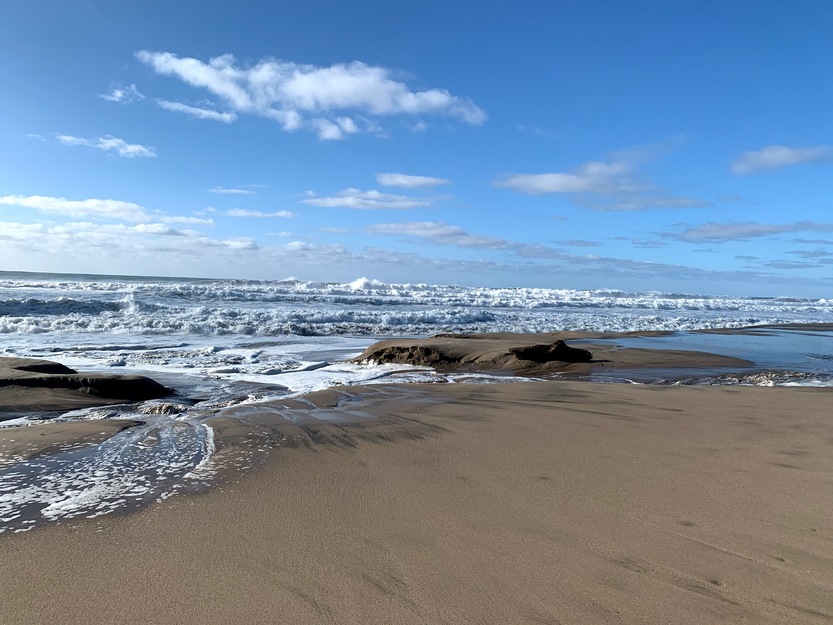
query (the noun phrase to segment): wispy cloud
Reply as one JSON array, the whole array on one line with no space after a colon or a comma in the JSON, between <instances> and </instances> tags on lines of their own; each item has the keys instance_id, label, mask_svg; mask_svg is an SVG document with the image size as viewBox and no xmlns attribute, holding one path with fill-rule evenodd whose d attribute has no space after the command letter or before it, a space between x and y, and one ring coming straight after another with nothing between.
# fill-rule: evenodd
<instances>
[{"instance_id":1,"label":"wispy cloud","mask_svg":"<svg viewBox=\"0 0 833 625\"><path fill-rule=\"evenodd\" d=\"M235 188L227 188L219 186L214 186L207 191L217 194L240 195L251 195L256 193L256 191L251 189Z\"/></svg>"},{"instance_id":2,"label":"wispy cloud","mask_svg":"<svg viewBox=\"0 0 833 625\"><path fill-rule=\"evenodd\" d=\"M480 249L505 251L523 258L533 259L570 260L583 257L567 254L551 246L514 241L500 237L486 236L473 234L460 227L442 222L413 222L378 224L370 226L365 230L372 234L395 235L406 236L439 245L446 245L466 249Z\"/></svg>"},{"instance_id":3,"label":"wispy cloud","mask_svg":"<svg viewBox=\"0 0 833 625\"><path fill-rule=\"evenodd\" d=\"M654 157L655 150L640 149L614 153L608 161L588 161L568 172L510 174L495 181L494 185L528 195L565 194L578 206L603 211L627 211L657 208L692 208L709 206L710 202L697 198L678 196L652 183L640 181L635 174L639 164Z\"/></svg>"},{"instance_id":4,"label":"wispy cloud","mask_svg":"<svg viewBox=\"0 0 833 625\"><path fill-rule=\"evenodd\" d=\"M550 246L533 244L496 237L488 237L472 234L462 228L442 222L406 222L402 223L378 224L368 227L366 231L374 234L408 236L434 244L455 246L459 248L501 250L525 260L553 261L553 264L529 263L516 265L516 271L544 273L555 275L591 275L603 271L605 276L644 280L657 279L706 281L715 280L724 280L736 282L753 282L769 284L786 283L796 278L786 278L770 273L751 271L701 269L697 267L588 254L568 254ZM798 268L792 263L790 269Z\"/></svg>"},{"instance_id":5,"label":"wispy cloud","mask_svg":"<svg viewBox=\"0 0 833 625\"><path fill-rule=\"evenodd\" d=\"M80 218L120 219L120 220L137 222L147 220L148 216L144 208L134 203L108 199L99 199L95 198L80 200L72 200L60 197L9 195L0 197L0 204L34 209L41 212Z\"/></svg>"},{"instance_id":6,"label":"wispy cloud","mask_svg":"<svg viewBox=\"0 0 833 625\"><path fill-rule=\"evenodd\" d=\"M383 186L392 186L406 188L414 188L431 187L441 185L447 185L452 184L450 180L444 178L396 173L377 173L376 176L377 183Z\"/></svg>"},{"instance_id":7,"label":"wispy cloud","mask_svg":"<svg viewBox=\"0 0 833 625\"><path fill-rule=\"evenodd\" d=\"M602 274L608 279L694 281L704 284L724 280L746 285L756 283L764 285L811 284L829 288L832 283L828 278L819 279L754 270L717 270L594 255L563 255L550 248L484 236L486 245L504 245L517 258L509 261L450 258L427 256L390 248L364 248L356 253L339 244L318 244L307 241L288 241L285 245L261 247L254 239L246 237L215 239L194 231L169 229L154 222L144 222L131 226L120 224L80 222L57 225L0 222L0 260L27 258L59 259L68 270L90 271L99 266L104 256L114 272L129 273L140 262L151 273L162 272L173 265L196 275L238 276L243 267L265 269L254 277L273 277L274 267L282 267L288 275L324 268L337 279L346 279L372 271L382 279L421 282L432 276L466 276L499 275L512 282L535 280L545 276L562 279L566 276L587 279ZM463 248L476 234L443 229L448 223L410 231L452 240L462 235ZM820 259L827 267L830 259ZM530 262L536 258L544 262Z\"/></svg>"},{"instance_id":8,"label":"wispy cloud","mask_svg":"<svg viewBox=\"0 0 833 625\"><path fill-rule=\"evenodd\" d=\"M817 249L815 250L794 250L786 252L789 254L800 256L804 258L811 259L820 259L829 257L833 256L833 250Z\"/></svg>"},{"instance_id":9,"label":"wispy cloud","mask_svg":"<svg viewBox=\"0 0 833 625\"><path fill-rule=\"evenodd\" d=\"M276 120L287 132L303 128L314 130L322 140L340 139L350 134L378 128L378 118L397 115L417 116L431 114L444 115L474 126L485 122L485 113L469 99L453 95L444 89L413 90L406 83L394 78L395 72L387 68L358 62L319 66L269 58L263 59L251 66L241 64L230 54L211 58L207 63L192 57L180 57L169 52L155 52L143 50L136 53L136 58L161 75L173 76L194 87L205 89L217 97L235 113L253 114Z\"/></svg>"},{"instance_id":10,"label":"wispy cloud","mask_svg":"<svg viewBox=\"0 0 833 625\"><path fill-rule=\"evenodd\" d=\"M814 239L796 238L791 241L797 243L809 244L822 245L833 245L833 240L829 239Z\"/></svg>"},{"instance_id":11,"label":"wispy cloud","mask_svg":"<svg viewBox=\"0 0 833 625\"><path fill-rule=\"evenodd\" d=\"M509 249L513 244L506 240L498 237L493 237L472 235L459 226L451 225L444 222L420 221L410 221L412 222L379 224L370 226L366 229L368 233L388 235L402 235L430 241L438 244L483 249Z\"/></svg>"},{"instance_id":12,"label":"wispy cloud","mask_svg":"<svg viewBox=\"0 0 833 625\"><path fill-rule=\"evenodd\" d=\"M166 110L180 112L195 118L202 119L208 119L221 122L230 123L237 119L237 115L233 112L220 112L215 110L192 106L179 102L171 101L163 99L157 99L156 102L158 106Z\"/></svg>"},{"instance_id":13,"label":"wispy cloud","mask_svg":"<svg viewBox=\"0 0 833 625\"><path fill-rule=\"evenodd\" d=\"M559 137L558 133L550 131L544 130L537 126L529 126L522 124L517 126L517 131L523 134L528 134L545 138L551 139L555 139Z\"/></svg>"},{"instance_id":14,"label":"wispy cloud","mask_svg":"<svg viewBox=\"0 0 833 625\"><path fill-rule=\"evenodd\" d=\"M800 221L787 224L768 224L756 222L718 223L709 223L687 228L677 233L664 233L667 238L690 242L717 242L731 240L743 240L793 232L807 231L814 232L833 232L833 224L820 223L809 221Z\"/></svg>"},{"instance_id":15,"label":"wispy cloud","mask_svg":"<svg viewBox=\"0 0 833 625\"><path fill-rule=\"evenodd\" d=\"M291 211L283 210L271 212L266 212L254 210L249 210L236 208L225 211L224 214L229 217L242 218L292 218L297 216L297 214Z\"/></svg>"},{"instance_id":16,"label":"wispy cloud","mask_svg":"<svg viewBox=\"0 0 833 625\"><path fill-rule=\"evenodd\" d=\"M163 215L158 217L162 223L173 224L204 225L214 225L214 221L210 218L187 216L171 216Z\"/></svg>"},{"instance_id":17,"label":"wispy cloud","mask_svg":"<svg viewBox=\"0 0 833 625\"><path fill-rule=\"evenodd\" d=\"M574 239L570 240L559 240L554 242L558 244L570 247L597 247L601 245L599 242L579 239Z\"/></svg>"},{"instance_id":18,"label":"wispy cloud","mask_svg":"<svg viewBox=\"0 0 833 625\"><path fill-rule=\"evenodd\" d=\"M736 174L743 175L777 169L791 165L821 161L831 154L831 146L793 147L778 145L770 145L756 151L748 151L740 155L736 160L731 163L731 171Z\"/></svg>"},{"instance_id":19,"label":"wispy cloud","mask_svg":"<svg viewBox=\"0 0 833 625\"><path fill-rule=\"evenodd\" d=\"M349 188L327 197L310 197L302 201L308 205L322 207L335 207L370 210L375 209L393 209L402 210L428 206L432 204L429 199L417 198L401 195L384 193L374 190L363 191L355 188Z\"/></svg>"},{"instance_id":20,"label":"wispy cloud","mask_svg":"<svg viewBox=\"0 0 833 625\"><path fill-rule=\"evenodd\" d=\"M98 95L101 98L108 101L120 103L130 103L136 101L144 100L145 96L139 92L135 84L124 87L118 84L114 84L111 88L109 92Z\"/></svg>"},{"instance_id":21,"label":"wispy cloud","mask_svg":"<svg viewBox=\"0 0 833 625\"><path fill-rule=\"evenodd\" d=\"M131 144L117 137L111 135L107 135L93 139L89 139L70 135L60 134L55 136L59 142L65 145L84 146L95 148L107 152L114 152L120 156L127 158L148 157L155 157L156 153L153 147L146 146L139 144Z\"/></svg>"}]
</instances>

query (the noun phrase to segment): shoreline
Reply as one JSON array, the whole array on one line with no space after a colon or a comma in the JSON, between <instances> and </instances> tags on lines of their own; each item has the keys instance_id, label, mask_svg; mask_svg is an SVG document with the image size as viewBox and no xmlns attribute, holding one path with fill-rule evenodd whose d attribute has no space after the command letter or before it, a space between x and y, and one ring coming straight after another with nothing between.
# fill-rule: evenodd
<instances>
[{"instance_id":1,"label":"shoreline","mask_svg":"<svg viewBox=\"0 0 833 625\"><path fill-rule=\"evenodd\" d=\"M224 623L578 623L736 623L829 622L833 617L833 394L829 388L596 384L564 378L530 381L519 376L510 383L435 383L334 386L302 396L230 406L203 422L210 425L215 479L207 489L92 518L63 518L22 533L0 533L0 557L4 575L3 622ZM108 419L0 427L0 454L15 461L90 447L145 424L136 420ZM581 342L597 358L615 367L687 364L693 371L733 360L702 352L624 348ZM436 337L463 358L506 366L508 346L537 344L542 336L489 335L470 340ZM541 363L505 369L528 375ZM573 363L577 376L589 363Z\"/></svg>"}]
</instances>

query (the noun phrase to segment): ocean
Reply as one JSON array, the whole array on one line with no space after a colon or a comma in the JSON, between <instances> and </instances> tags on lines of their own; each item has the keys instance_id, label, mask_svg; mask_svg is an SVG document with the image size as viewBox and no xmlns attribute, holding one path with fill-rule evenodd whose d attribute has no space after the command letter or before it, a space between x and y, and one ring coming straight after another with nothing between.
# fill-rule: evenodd
<instances>
[{"instance_id":1,"label":"ocean","mask_svg":"<svg viewBox=\"0 0 833 625\"><path fill-rule=\"evenodd\" d=\"M0 356L48 358L82 371L145 374L179 391L180 399L58 413L23 414L0 423L0 427L56 421L132 418L145 422L97 444L28 460L0 456L0 531L24 531L47 521L94 516L159 500L176 493L206 487L218 467L212 420L235 406L261 404L335 386L371 385L383 382L510 382L513 378L484 375L441 375L427 369L389 365L358 365L344 362L382 338L430 336L437 333L582 331L668 333L663 336L632 336L612 341L623 346L702 350L742 357L756 364L741 372L649 371L611 378L598 374L590 378L600 382L833 386L833 298L731 297L678 293L389 284L361 277L351 283L313 282L290 279L274 281L225 280L0 272ZM703 332L723 328L748 328L736 333Z\"/></svg>"}]
</instances>

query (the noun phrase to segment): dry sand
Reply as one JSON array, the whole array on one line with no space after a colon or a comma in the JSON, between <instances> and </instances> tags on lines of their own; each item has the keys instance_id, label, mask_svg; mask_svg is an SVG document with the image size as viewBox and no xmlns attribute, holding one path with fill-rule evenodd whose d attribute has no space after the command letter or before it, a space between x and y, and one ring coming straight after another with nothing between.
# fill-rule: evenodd
<instances>
[{"instance_id":1,"label":"dry sand","mask_svg":"<svg viewBox=\"0 0 833 625\"><path fill-rule=\"evenodd\" d=\"M831 623L833 612L833 395L829 389L628 386L561 382L488 385L437 384L371 391L374 400L359 406L378 417L361 423L321 424L277 432L297 444L276 449L262 468L232 477L206 495L177 497L139 512L47 526L28 533L0 536L0 623L496 623ZM217 426L228 449L243 440L239 428ZM337 390L315 397L320 406L336 403ZM254 427L270 428L265 410Z\"/></svg>"}]
</instances>

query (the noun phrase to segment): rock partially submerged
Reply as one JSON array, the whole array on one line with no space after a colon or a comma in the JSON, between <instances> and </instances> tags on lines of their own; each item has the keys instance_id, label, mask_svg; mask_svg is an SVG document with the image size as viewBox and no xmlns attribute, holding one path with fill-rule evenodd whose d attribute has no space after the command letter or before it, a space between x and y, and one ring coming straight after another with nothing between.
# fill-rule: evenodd
<instances>
[{"instance_id":1,"label":"rock partially submerged","mask_svg":"<svg viewBox=\"0 0 833 625\"><path fill-rule=\"evenodd\" d=\"M590 363L594 359L588 350L571 348L561 339L541 344L539 340L552 335L478 335L442 334L428 339L398 339L382 341L375 344L354 360L354 362L373 362L383 364L402 364L431 367L440 371L462 370L494 370L517 371L559 369L574 363Z\"/></svg>"},{"instance_id":2,"label":"rock partially submerged","mask_svg":"<svg viewBox=\"0 0 833 625\"><path fill-rule=\"evenodd\" d=\"M171 389L145 376L133 375L90 374L80 373L61 364L46 360L22 358L0 358L0 412L18 412L26 410L59 410L147 400L168 397L174 393Z\"/></svg>"},{"instance_id":3,"label":"rock partially submerged","mask_svg":"<svg viewBox=\"0 0 833 625\"><path fill-rule=\"evenodd\" d=\"M562 340L557 340L553 343L549 344L541 344L510 348L509 352L514 355L523 360L528 360L537 363L545 363L555 361L574 363L577 362L592 362L593 358L591 352L588 350L570 347Z\"/></svg>"},{"instance_id":4,"label":"rock partially submerged","mask_svg":"<svg viewBox=\"0 0 833 625\"><path fill-rule=\"evenodd\" d=\"M630 336L626 334L566 332L533 334L507 333L441 334L425 339L396 339L379 341L352 361L358 363L402 364L429 367L442 372L467 371L504 371L518 374L543 375L550 373L565 373L586 375L598 368L608 371L619 370L677 369L746 368L753 364L748 361L731 357L692 351L634 348L623 348L612 343L602 344L583 344L591 350L571 347L564 340L613 339Z\"/></svg>"}]
</instances>

